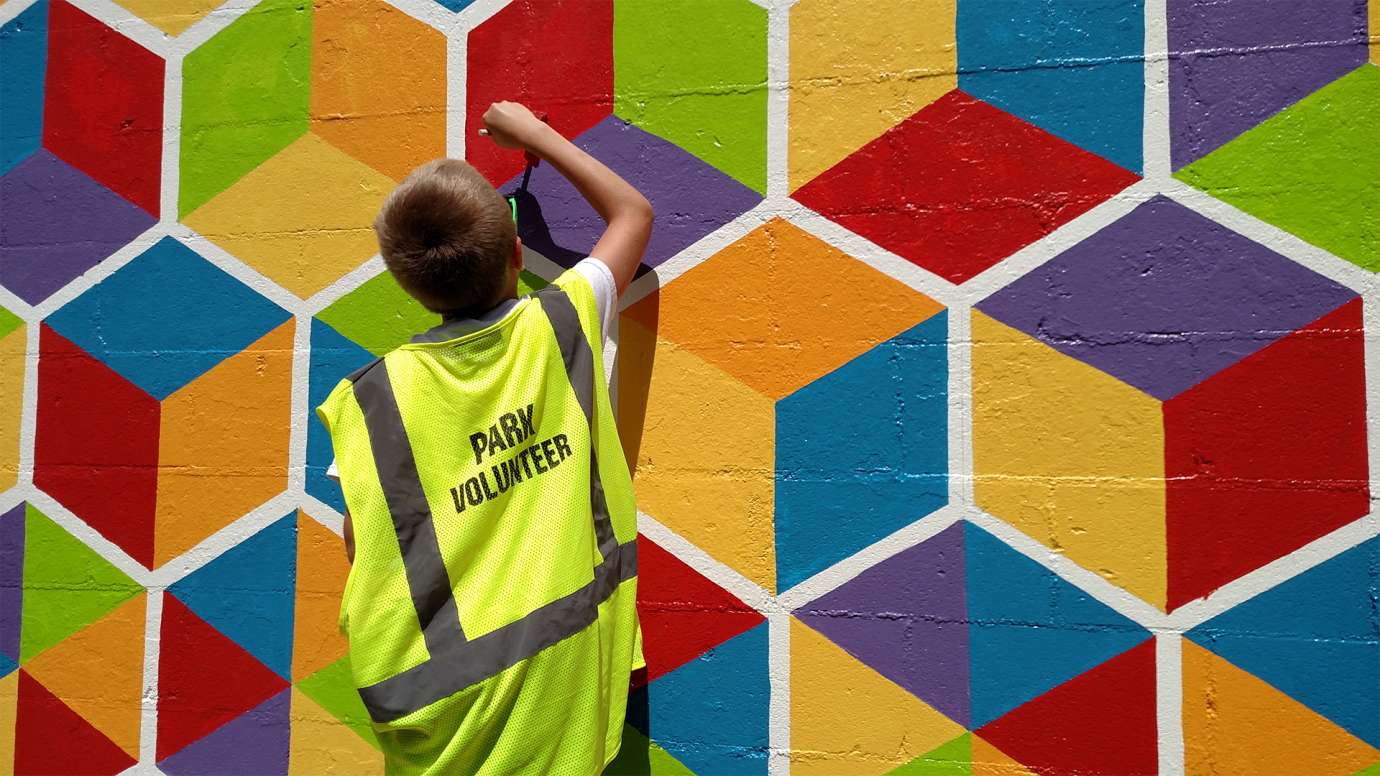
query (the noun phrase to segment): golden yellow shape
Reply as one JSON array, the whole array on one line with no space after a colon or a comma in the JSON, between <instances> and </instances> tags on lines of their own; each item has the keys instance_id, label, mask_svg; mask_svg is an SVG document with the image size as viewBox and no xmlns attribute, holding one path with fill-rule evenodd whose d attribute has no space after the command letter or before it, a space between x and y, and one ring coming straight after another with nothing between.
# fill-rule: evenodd
<instances>
[{"instance_id":1,"label":"golden yellow shape","mask_svg":"<svg viewBox=\"0 0 1380 776\"><path fill-rule=\"evenodd\" d=\"M1379 751L1258 678L1186 639L1183 643L1183 722L1186 773L1192 776L1224 776L1228 774L1251 774L1255 776L1349 776L1380 761Z\"/></svg>"},{"instance_id":2,"label":"golden yellow shape","mask_svg":"<svg viewBox=\"0 0 1380 776\"><path fill-rule=\"evenodd\" d=\"M15 734L19 671L15 670L0 679L0 767L12 768L14 757L14 738Z\"/></svg>"},{"instance_id":3,"label":"golden yellow shape","mask_svg":"<svg viewBox=\"0 0 1380 776\"><path fill-rule=\"evenodd\" d=\"M298 516L296 590L294 626L292 676L299 679L309 676L344 656L348 650L348 642L339 632L338 621L343 589L350 569L345 553L342 538L299 511Z\"/></svg>"},{"instance_id":4,"label":"golden yellow shape","mask_svg":"<svg viewBox=\"0 0 1380 776\"><path fill-rule=\"evenodd\" d=\"M955 41L956 0L909 0L897 3L868 0L802 0L790 9L789 187L794 190L957 86L957 57Z\"/></svg>"},{"instance_id":5,"label":"golden yellow shape","mask_svg":"<svg viewBox=\"0 0 1380 776\"><path fill-rule=\"evenodd\" d=\"M657 294L634 305L626 314L663 338L675 342L772 400L785 396L937 313L943 306L787 222L773 219L675 280Z\"/></svg>"},{"instance_id":6,"label":"golden yellow shape","mask_svg":"<svg viewBox=\"0 0 1380 776\"><path fill-rule=\"evenodd\" d=\"M389 177L399 180L417 165L445 154L446 66L445 40L441 33L385 3L360 0L316 0L312 21L311 127L317 135Z\"/></svg>"},{"instance_id":7,"label":"golden yellow shape","mask_svg":"<svg viewBox=\"0 0 1380 776\"><path fill-rule=\"evenodd\" d=\"M175 37L203 18L218 6L224 0L116 0L117 3L167 34Z\"/></svg>"},{"instance_id":8,"label":"golden yellow shape","mask_svg":"<svg viewBox=\"0 0 1380 776\"><path fill-rule=\"evenodd\" d=\"M791 773L825 776L844 773L860 776L884 774L964 733L964 728L861 662L817 632L792 617L790 633Z\"/></svg>"},{"instance_id":9,"label":"golden yellow shape","mask_svg":"<svg viewBox=\"0 0 1380 776\"><path fill-rule=\"evenodd\" d=\"M0 338L0 492L16 484L18 471L20 442L19 435L21 422L23 389L25 369L26 326L19 327Z\"/></svg>"},{"instance_id":10,"label":"golden yellow shape","mask_svg":"<svg viewBox=\"0 0 1380 776\"><path fill-rule=\"evenodd\" d=\"M775 583L773 508L774 490L774 403L686 349L655 335L631 319L624 318L620 328L619 426L632 467L638 507L756 583L772 591Z\"/></svg>"},{"instance_id":11,"label":"golden yellow shape","mask_svg":"<svg viewBox=\"0 0 1380 776\"><path fill-rule=\"evenodd\" d=\"M138 595L89 625L30 660L24 668L46 688L133 758L138 758L142 708L146 595Z\"/></svg>"},{"instance_id":12,"label":"golden yellow shape","mask_svg":"<svg viewBox=\"0 0 1380 776\"><path fill-rule=\"evenodd\" d=\"M295 687L291 691L291 720L289 762L288 773L292 776L330 776L335 774L364 776L383 773L383 755L351 729Z\"/></svg>"},{"instance_id":13,"label":"golden yellow shape","mask_svg":"<svg viewBox=\"0 0 1380 776\"><path fill-rule=\"evenodd\" d=\"M1370 0L1368 10L1368 25L1370 40L1369 46L1370 62L1380 65L1380 0Z\"/></svg>"},{"instance_id":14,"label":"golden yellow shape","mask_svg":"<svg viewBox=\"0 0 1380 776\"><path fill-rule=\"evenodd\" d=\"M155 514L155 565L165 563L281 491L286 485L290 421L290 397L294 323L289 320L166 398L162 403L159 445L159 468Z\"/></svg>"},{"instance_id":15,"label":"golden yellow shape","mask_svg":"<svg viewBox=\"0 0 1380 776\"><path fill-rule=\"evenodd\" d=\"M310 132L250 172L219 195L184 218L185 223L298 297L309 297L377 253L377 243L371 224L383 199L395 184L392 179L351 157Z\"/></svg>"},{"instance_id":16,"label":"golden yellow shape","mask_svg":"<svg viewBox=\"0 0 1380 776\"><path fill-rule=\"evenodd\" d=\"M1154 605L1164 608L1167 579L1162 405L1152 397L975 310L972 321L973 443L976 500L986 510Z\"/></svg>"}]
</instances>

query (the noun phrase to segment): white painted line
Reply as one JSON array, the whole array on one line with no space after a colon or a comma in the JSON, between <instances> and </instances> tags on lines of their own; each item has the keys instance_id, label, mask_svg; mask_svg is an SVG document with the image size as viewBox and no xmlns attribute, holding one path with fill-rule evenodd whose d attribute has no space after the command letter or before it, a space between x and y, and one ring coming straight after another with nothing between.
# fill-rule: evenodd
<instances>
[{"instance_id":1,"label":"white painted line","mask_svg":"<svg viewBox=\"0 0 1380 776\"><path fill-rule=\"evenodd\" d=\"M772 776L786 776L790 771L790 615L781 609L768 614L768 675L770 687L768 722L768 773Z\"/></svg>"},{"instance_id":2,"label":"white painted line","mask_svg":"<svg viewBox=\"0 0 1380 776\"><path fill-rule=\"evenodd\" d=\"M775 598L762 588L727 565L711 556L705 551L644 512L638 510L638 527L640 532L711 581L765 616L781 609Z\"/></svg>"},{"instance_id":3,"label":"white painted line","mask_svg":"<svg viewBox=\"0 0 1380 776\"><path fill-rule=\"evenodd\" d=\"M1168 21L1166 0L1144 0L1145 36L1143 163L1145 177L1159 185L1171 178L1172 161L1169 108Z\"/></svg>"},{"instance_id":4,"label":"white painted line","mask_svg":"<svg viewBox=\"0 0 1380 776\"><path fill-rule=\"evenodd\" d=\"M1184 772L1184 735L1182 721L1183 693L1182 682L1182 638L1180 634L1171 632L1162 632L1155 635L1156 694L1159 768L1159 776L1182 776Z\"/></svg>"}]
</instances>

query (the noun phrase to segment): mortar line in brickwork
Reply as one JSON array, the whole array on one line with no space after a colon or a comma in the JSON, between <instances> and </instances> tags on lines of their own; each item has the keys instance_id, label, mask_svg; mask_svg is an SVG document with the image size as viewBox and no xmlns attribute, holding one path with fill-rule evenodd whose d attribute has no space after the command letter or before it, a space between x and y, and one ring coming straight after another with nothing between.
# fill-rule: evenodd
<instances>
[{"instance_id":1,"label":"mortar line in brickwork","mask_svg":"<svg viewBox=\"0 0 1380 776\"><path fill-rule=\"evenodd\" d=\"M1237 578L1213 592L1205 598L1190 602L1170 613L1166 619L1166 629L1175 632L1185 632L1254 597L1298 576L1356 546L1380 535L1380 516L1373 510L1367 515L1331 532L1276 560Z\"/></svg>"},{"instance_id":2,"label":"mortar line in brickwork","mask_svg":"<svg viewBox=\"0 0 1380 776\"><path fill-rule=\"evenodd\" d=\"M678 534L643 511L638 510L638 531L705 577L763 615L783 610L777 598L727 565L709 555L706 551Z\"/></svg>"},{"instance_id":3,"label":"mortar line in brickwork","mask_svg":"<svg viewBox=\"0 0 1380 776\"><path fill-rule=\"evenodd\" d=\"M653 270L634 280L619 299L619 310L624 310L709 258L769 220L776 214L771 199L766 199L688 246Z\"/></svg>"},{"instance_id":4,"label":"mortar line in brickwork","mask_svg":"<svg viewBox=\"0 0 1380 776\"><path fill-rule=\"evenodd\" d=\"M866 570L937 535L963 518L965 511L962 507L950 504L918 519L908 525L846 557L779 594L777 600L785 611L792 611L842 586Z\"/></svg>"},{"instance_id":5,"label":"mortar line in brickwork","mask_svg":"<svg viewBox=\"0 0 1380 776\"><path fill-rule=\"evenodd\" d=\"M972 417L972 373L971 308L967 303L961 302L948 307L948 340L946 349L948 374L948 503L962 507L975 504Z\"/></svg>"},{"instance_id":6,"label":"mortar line in brickwork","mask_svg":"<svg viewBox=\"0 0 1380 776\"><path fill-rule=\"evenodd\" d=\"M309 422L317 422L309 405L309 385L312 318L310 313L298 309L294 314L294 327L290 397L290 430L288 456L287 491L296 501L305 495L305 479L306 451Z\"/></svg>"},{"instance_id":7,"label":"mortar line in brickwork","mask_svg":"<svg viewBox=\"0 0 1380 776\"><path fill-rule=\"evenodd\" d=\"M767 764L769 776L787 776L790 770L790 616L784 609L767 614L768 628L768 674L770 690L768 708L768 755Z\"/></svg>"},{"instance_id":8,"label":"mortar line in brickwork","mask_svg":"<svg viewBox=\"0 0 1380 776\"><path fill-rule=\"evenodd\" d=\"M460 29L462 23L457 19L453 19L446 33L446 103L445 126L446 155L451 158L464 159L468 140L465 136L467 88L467 33Z\"/></svg>"},{"instance_id":9,"label":"mortar line in brickwork","mask_svg":"<svg viewBox=\"0 0 1380 776\"><path fill-rule=\"evenodd\" d=\"M214 265L254 291L288 311L293 311L302 306L298 298L268 277L247 264L212 241L184 224L174 224L169 229L170 233L197 253L200 257Z\"/></svg>"},{"instance_id":10,"label":"mortar line in brickwork","mask_svg":"<svg viewBox=\"0 0 1380 776\"><path fill-rule=\"evenodd\" d=\"M1158 772L1160 776L1182 776L1185 771L1184 756L1182 668L1182 634L1161 632L1155 635L1156 697L1156 711L1159 765Z\"/></svg>"},{"instance_id":11,"label":"mortar line in brickwork","mask_svg":"<svg viewBox=\"0 0 1380 776\"><path fill-rule=\"evenodd\" d=\"M955 293L955 301L974 306L983 299L1125 216L1141 204L1158 194L1158 187L1151 181L1141 180L1071 220L1058 229L1022 248L964 283Z\"/></svg>"},{"instance_id":12,"label":"mortar line in brickwork","mask_svg":"<svg viewBox=\"0 0 1380 776\"><path fill-rule=\"evenodd\" d=\"M144 643L144 660L141 697L141 720L138 768L145 772L157 773L156 766L158 719L158 686L160 659L161 624L163 612L163 587L149 587L146 591L147 598Z\"/></svg>"},{"instance_id":13,"label":"mortar line in brickwork","mask_svg":"<svg viewBox=\"0 0 1380 776\"><path fill-rule=\"evenodd\" d=\"M873 268L929 296L947 307L962 299L959 286L905 259L805 206L791 201L792 207L781 209L778 215L811 234Z\"/></svg>"},{"instance_id":14,"label":"mortar line in brickwork","mask_svg":"<svg viewBox=\"0 0 1380 776\"><path fill-rule=\"evenodd\" d=\"M785 197L789 192L788 159L789 155L789 140L788 125L790 90L789 85L789 15L786 6L777 5L768 9L767 44L766 191L768 197Z\"/></svg>"},{"instance_id":15,"label":"mortar line in brickwork","mask_svg":"<svg viewBox=\"0 0 1380 776\"><path fill-rule=\"evenodd\" d=\"M1042 566L1068 583L1119 613L1151 631L1158 632L1165 630L1170 626L1166 614L1123 588L1119 587L1100 575L1078 564L1064 554L1053 549L996 517L980 509L972 508L967 516L969 521L995 536L1008 546Z\"/></svg>"},{"instance_id":16,"label":"mortar line in brickwork","mask_svg":"<svg viewBox=\"0 0 1380 776\"><path fill-rule=\"evenodd\" d=\"M1172 173L1171 140L1169 115L1168 52L1168 17L1167 0L1144 0L1144 20L1145 38L1144 61L1143 164L1145 179L1161 182L1169 180Z\"/></svg>"},{"instance_id":17,"label":"mortar line in brickwork","mask_svg":"<svg viewBox=\"0 0 1380 776\"><path fill-rule=\"evenodd\" d=\"M1176 202L1229 229L1247 237L1328 278L1359 292L1371 287L1376 277L1372 273L1349 261L1343 259L1288 232L1243 211L1228 203L1176 179L1170 179L1161 186L1162 193Z\"/></svg>"}]
</instances>

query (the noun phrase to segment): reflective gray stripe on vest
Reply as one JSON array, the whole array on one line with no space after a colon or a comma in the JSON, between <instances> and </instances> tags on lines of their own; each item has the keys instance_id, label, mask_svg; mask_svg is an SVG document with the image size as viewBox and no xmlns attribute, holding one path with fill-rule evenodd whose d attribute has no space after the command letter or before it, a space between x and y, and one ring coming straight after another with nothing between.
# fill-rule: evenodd
<instances>
[{"instance_id":1,"label":"reflective gray stripe on vest","mask_svg":"<svg viewBox=\"0 0 1380 776\"><path fill-rule=\"evenodd\" d=\"M593 570L593 579L575 592L540 607L517 620L474 639L467 639L460 627L452 589L441 558L431 515L383 360L377 368L364 371L355 383L355 395L364 413L377 468L403 554L403 561L430 657L422 664L358 691L372 719L380 723L398 719L490 677L587 628L597 620L599 607L624 581L637 576L637 540L620 545L614 534L595 455L593 355L574 308L564 291L553 285L537 293L558 343L570 382L590 427L590 493L594 528L603 562ZM430 580L432 585L420 598L414 580ZM447 615L455 618L448 627L438 621Z\"/></svg>"},{"instance_id":2,"label":"reflective gray stripe on vest","mask_svg":"<svg viewBox=\"0 0 1380 776\"><path fill-rule=\"evenodd\" d=\"M385 360L380 359L373 367L360 374L353 382L353 394L362 411L375 465L399 543L411 597L429 651L441 650L456 637L463 637L447 571L443 562L432 517L390 381Z\"/></svg>"}]
</instances>

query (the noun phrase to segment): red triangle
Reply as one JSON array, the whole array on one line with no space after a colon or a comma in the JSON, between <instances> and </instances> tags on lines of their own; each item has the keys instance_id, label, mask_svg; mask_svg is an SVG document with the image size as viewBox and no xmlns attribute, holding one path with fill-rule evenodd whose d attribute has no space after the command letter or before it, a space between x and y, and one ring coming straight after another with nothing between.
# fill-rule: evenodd
<instances>
[{"instance_id":1,"label":"red triangle","mask_svg":"<svg viewBox=\"0 0 1380 776\"><path fill-rule=\"evenodd\" d=\"M1155 645L1150 639L1030 701L976 731L981 737L1035 772L1044 775L1081 773L1156 774L1158 769L1156 708Z\"/></svg>"},{"instance_id":2,"label":"red triangle","mask_svg":"<svg viewBox=\"0 0 1380 776\"><path fill-rule=\"evenodd\" d=\"M172 595L165 593L161 632L159 682L157 760L162 760L287 687L287 682L200 618Z\"/></svg>"},{"instance_id":3,"label":"red triangle","mask_svg":"<svg viewBox=\"0 0 1380 776\"><path fill-rule=\"evenodd\" d=\"M646 681L651 681L690 661L721 643L755 626L765 619L761 614L712 582L666 550L640 534L638 541L638 610L643 633L644 653L647 664Z\"/></svg>"},{"instance_id":4,"label":"red triangle","mask_svg":"<svg viewBox=\"0 0 1380 776\"><path fill-rule=\"evenodd\" d=\"M18 682L17 720L15 726L14 773L18 776L22 774L116 774L137 763L127 753L21 669Z\"/></svg>"}]
</instances>

